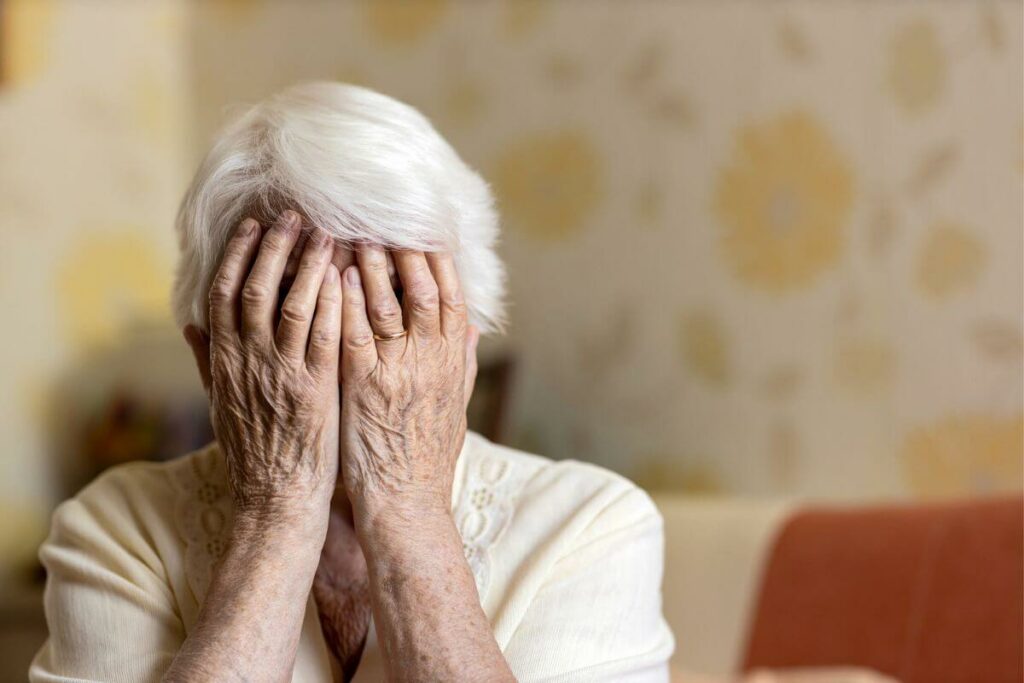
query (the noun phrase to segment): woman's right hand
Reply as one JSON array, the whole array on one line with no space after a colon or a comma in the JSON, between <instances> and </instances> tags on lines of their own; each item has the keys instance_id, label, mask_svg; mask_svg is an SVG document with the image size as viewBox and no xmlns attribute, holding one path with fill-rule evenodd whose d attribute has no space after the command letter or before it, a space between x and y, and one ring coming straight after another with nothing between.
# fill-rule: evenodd
<instances>
[{"instance_id":1,"label":"woman's right hand","mask_svg":"<svg viewBox=\"0 0 1024 683\"><path fill-rule=\"evenodd\" d=\"M301 222L297 213L286 210L261 240L260 225L251 218L242 222L229 242L210 291L210 337L208 343L195 328L186 329L186 336L196 355L210 398L213 427L225 459L236 512L241 517L254 516L264 521L307 522L324 527L337 475L339 400L338 377L341 293L340 276L331 261L334 245L324 232L315 230L306 241L296 277L278 313L279 292L286 265L300 232Z\"/></svg>"},{"instance_id":2,"label":"woman's right hand","mask_svg":"<svg viewBox=\"0 0 1024 683\"><path fill-rule=\"evenodd\" d=\"M291 680L306 607L327 529L328 514L337 476L339 395L338 384L341 291L338 270L331 264L332 242L318 230L306 242L296 277L277 316L282 277L300 231L299 217L289 210L263 237L256 221L245 219L229 242L210 294L210 338L190 326L185 332L209 395L215 433L225 458L236 513L230 541L216 568L195 625L166 673L164 681Z\"/></svg>"}]
</instances>

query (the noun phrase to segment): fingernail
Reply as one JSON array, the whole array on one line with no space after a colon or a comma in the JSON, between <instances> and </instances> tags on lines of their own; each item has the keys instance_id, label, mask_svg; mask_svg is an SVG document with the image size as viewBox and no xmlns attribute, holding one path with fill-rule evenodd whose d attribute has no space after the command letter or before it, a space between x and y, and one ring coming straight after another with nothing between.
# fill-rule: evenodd
<instances>
[{"instance_id":1,"label":"fingernail","mask_svg":"<svg viewBox=\"0 0 1024 683\"><path fill-rule=\"evenodd\" d=\"M353 286L360 286L360 275L359 270L357 266L350 266L346 272L346 278L349 284Z\"/></svg>"},{"instance_id":2,"label":"fingernail","mask_svg":"<svg viewBox=\"0 0 1024 683\"><path fill-rule=\"evenodd\" d=\"M299 218L298 214L294 211L289 209L282 213L282 217L284 224L285 228L294 228L298 222Z\"/></svg>"},{"instance_id":3,"label":"fingernail","mask_svg":"<svg viewBox=\"0 0 1024 683\"><path fill-rule=\"evenodd\" d=\"M332 283L336 281L339 276L337 268L332 264L328 266L326 274L326 282Z\"/></svg>"},{"instance_id":4,"label":"fingernail","mask_svg":"<svg viewBox=\"0 0 1024 683\"><path fill-rule=\"evenodd\" d=\"M239 226L239 234L243 236L251 236L258 225L255 219L251 218L246 218Z\"/></svg>"}]
</instances>

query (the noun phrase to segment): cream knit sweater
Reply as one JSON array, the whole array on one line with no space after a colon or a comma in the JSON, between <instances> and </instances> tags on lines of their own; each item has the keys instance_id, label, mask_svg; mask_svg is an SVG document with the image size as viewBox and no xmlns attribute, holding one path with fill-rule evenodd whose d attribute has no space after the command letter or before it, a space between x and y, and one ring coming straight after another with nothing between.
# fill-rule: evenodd
<instances>
[{"instance_id":1,"label":"cream knit sweater","mask_svg":"<svg viewBox=\"0 0 1024 683\"><path fill-rule=\"evenodd\" d=\"M554 462L496 445L471 432L459 458L453 490L453 510L483 606L499 645L519 681L667 681L673 638L661 612L662 520L648 496L623 478L596 467L572 461ZM107 472L55 512L50 535L39 553L48 573L45 604L50 636L32 664L31 681L158 681L195 623L217 559L224 549L233 518L221 454L215 444L166 464L134 463ZM309 598L293 681L331 681L330 665L314 602ZM356 682L382 680L382 664L372 628Z\"/></svg>"}]
</instances>

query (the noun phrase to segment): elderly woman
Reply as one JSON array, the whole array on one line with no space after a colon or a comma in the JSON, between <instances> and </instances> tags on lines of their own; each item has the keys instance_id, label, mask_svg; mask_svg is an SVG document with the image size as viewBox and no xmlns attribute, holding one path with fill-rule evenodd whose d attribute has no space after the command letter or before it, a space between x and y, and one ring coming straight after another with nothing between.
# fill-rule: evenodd
<instances>
[{"instance_id":1,"label":"elderly woman","mask_svg":"<svg viewBox=\"0 0 1024 683\"><path fill-rule=\"evenodd\" d=\"M626 480L593 466L570 461L554 462L496 445L466 430L466 406L475 378L477 334L500 328L503 269L493 250L498 227L489 189L416 110L363 88L325 83L294 87L251 109L220 133L183 202L178 221L183 253L175 290L176 311L209 396L217 442L167 464L140 463L112 469L58 509L41 557L49 575L45 601L50 637L29 672L34 681L424 680L443 681L665 681L673 640L661 614L662 528L650 498Z\"/></svg>"}]
</instances>

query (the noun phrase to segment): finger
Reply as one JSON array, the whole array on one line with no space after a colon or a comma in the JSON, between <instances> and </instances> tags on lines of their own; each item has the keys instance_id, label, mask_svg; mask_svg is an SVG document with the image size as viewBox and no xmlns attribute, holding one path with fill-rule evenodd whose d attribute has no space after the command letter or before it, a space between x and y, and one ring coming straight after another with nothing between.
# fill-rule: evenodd
<instances>
[{"instance_id":1,"label":"finger","mask_svg":"<svg viewBox=\"0 0 1024 683\"><path fill-rule=\"evenodd\" d=\"M238 334L238 298L259 243L259 225L254 219L246 218L239 226L226 246L222 261L212 282L209 297L209 305L210 331L213 336Z\"/></svg>"},{"instance_id":2,"label":"finger","mask_svg":"<svg viewBox=\"0 0 1024 683\"><path fill-rule=\"evenodd\" d=\"M365 375L377 365L377 348L374 342L373 331L366 313L366 299L358 266L350 266L344 273L342 287L342 376L348 378Z\"/></svg>"},{"instance_id":3,"label":"finger","mask_svg":"<svg viewBox=\"0 0 1024 683\"><path fill-rule=\"evenodd\" d=\"M472 325L468 327L466 339L466 352L465 375L464 396L465 408L468 409L475 383L478 371L478 362L476 353L479 339L479 332L476 327Z\"/></svg>"},{"instance_id":4,"label":"finger","mask_svg":"<svg viewBox=\"0 0 1024 683\"><path fill-rule=\"evenodd\" d=\"M382 337L386 337L400 334L403 330L402 312L388 275L387 255L381 247L370 245L362 245L357 250L357 260L365 294L370 324L374 333ZM387 341L384 345L391 345Z\"/></svg>"},{"instance_id":5,"label":"finger","mask_svg":"<svg viewBox=\"0 0 1024 683\"><path fill-rule=\"evenodd\" d=\"M310 334L307 364L312 371L319 374L337 374L340 352L339 346L341 334L341 306L342 292L339 272L333 264L329 264L319 289L316 304L316 310Z\"/></svg>"},{"instance_id":6,"label":"finger","mask_svg":"<svg viewBox=\"0 0 1024 683\"><path fill-rule=\"evenodd\" d=\"M183 331L184 336L193 353L204 389L209 397L211 385L210 356L210 340L208 336L197 327L193 325L186 325Z\"/></svg>"},{"instance_id":7,"label":"finger","mask_svg":"<svg viewBox=\"0 0 1024 683\"><path fill-rule=\"evenodd\" d=\"M438 288L440 307L440 324L441 334L446 338L452 340L459 339L465 334L467 322L467 311L461 285L452 255L447 252L434 252L426 254L426 259Z\"/></svg>"},{"instance_id":8,"label":"finger","mask_svg":"<svg viewBox=\"0 0 1024 683\"><path fill-rule=\"evenodd\" d=\"M332 242L327 234L318 229L312 232L307 239L295 279L281 307L281 314L276 337L278 349L285 356L293 360L305 358L307 347L307 341L325 274L330 265Z\"/></svg>"},{"instance_id":9,"label":"finger","mask_svg":"<svg viewBox=\"0 0 1024 683\"><path fill-rule=\"evenodd\" d=\"M289 210L281 214L274 226L264 235L255 263L242 289L241 298L242 302L241 331L242 335L251 338L273 339L273 326L280 284L288 257L298 236L300 220L298 214Z\"/></svg>"},{"instance_id":10,"label":"finger","mask_svg":"<svg viewBox=\"0 0 1024 683\"><path fill-rule=\"evenodd\" d=\"M436 337L440 333L438 287L422 252L414 251L393 251L392 254L397 267L402 286L404 311L409 323L410 332L428 338Z\"/></svg>"},{"instance_id":11,"label":"finger","mask_svg":"<svg viewBox=\"0 0 1024 683\"><path fill-rule=\"evenodd\" d=\"M284 279L293 278L298 274L299 268L309 235L309 233L301 232L295 243L287 259L283 275Z\"/></svg>"}]
</instances>

